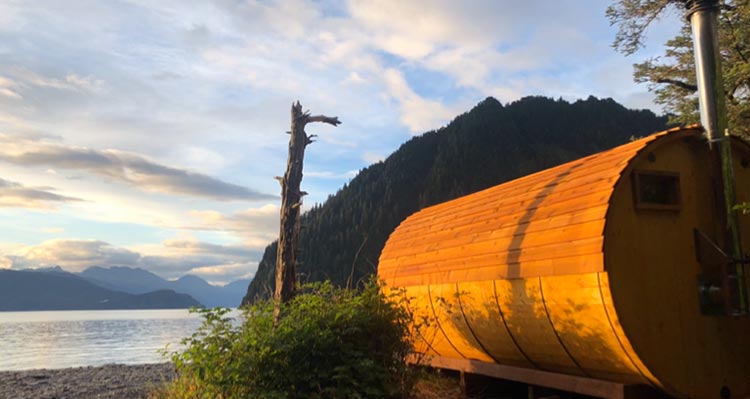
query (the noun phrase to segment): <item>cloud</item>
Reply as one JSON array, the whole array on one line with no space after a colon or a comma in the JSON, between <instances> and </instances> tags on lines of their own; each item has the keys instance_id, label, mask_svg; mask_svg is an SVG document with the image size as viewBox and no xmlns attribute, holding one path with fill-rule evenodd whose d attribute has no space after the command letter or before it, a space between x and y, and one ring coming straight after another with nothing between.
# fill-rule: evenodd
<instances>
[{"instance_id":1,"label":"cloud","mask_svg":"<svg viewBox=\"0 0 750 399\"><path fill-rule=\"evenodd\" d=\"M116 181L123 182L138 189L180 195L188 195L225 201L230 200L264 200L277 198L272 195L262 193L203 174L160 164L136 154L117 150L99 150L82 147L69 147L57 144L27 140L20 142L12 137L0 134L0 160L13 164L28 167L38 166L47 168L64 169L88 172Z\"/></svg>"},{"instance_id":2,"label":"cloud","mask_svg":"<svg viewBox=\"0 0 750 399\"><path fill-rule=\"evenodd\" d=\"M10 257L13 261L12 268L19 269L34 267L43 267L59 265L70 271L81 271L88 267L98 265L118 265L133 266L138 265L141 258L140 254L126 249L113 246L103 241L97 240L53 239L42 243L38 245L25 247Z\"/></svg>"},{"instance_id":3,"label":"cloud","mask_svg":"<svg viewBox=\"0 0 750 399\"><path fill-rule=\"evenodd\" d=\"M60 78L49 77L38 74L28 69L16 67L17 68L10 68L8 74L14 78L13 80L0 76L0 88L15 88L22 91L31 87L80 92L96 92L103 89L104 82L91 76L81 76L75 73L69 73ZM18 98L22 98L18 93L14 93Z\"/></svg>"},{"instance_id":4,"label":"cloud","mask_svg":"<svg viewBox=\"0 0 750 399\"><path fill-rule=\"evenodd\" d=\"M506 32L510 27L494 11L501 7L492 1L486 2L478 1L461 3L448 0L441 1L386 2L371 0L353 0L348 3L349 11L355 20L372 32L376 32L373 38L374 44L380 48L402 57L411 59L424 57L441 46L474 43L486 44ZM511 11L507 6L505 11Z\"/></svg>"},{"instance_id":5,"label":"cloud","mask_svg":"<svg viewBox=\"0 0 750 399\"><path fill-rule=\"evenodd\" d=\"M417 134L439 127L452 117L456 115L456 110L450 109L438 101L426 99L416 94L411 88L401 72L395 69L387 69L384 74L384 78L389 95L397 102L401 112L401 121L409 128L412 133Z\"/></svg>"},{"instance_id":6,"label":"cloud","mask_svg":"<svg viewBox=\"0 0 750 399\"><path fill-rule=\"evenodd\" d=\"M5 77L0 76L0 96L4 96L13 99L20 99L23 97L15 90L19 85L15 82Z\"/></svg>"},{"instance_id":7,"label":"cloud","mask_svg":"<svg viewBox=\"0 0 750 399\"><path fill-rule=\"evenodd\" d=\"M209 276L213 277L226 278L230 275L241 276L240 278L250 278L255 273L248 272L249 264L238 263L240 264L230 264L198 267L191 269L191 274L196 274L202 276Z\"/></svg>"},{"instance_id":8,"label":"cloud","mask_svg":"<svg viewBox=\"0 0 750 399\"><path fill-rule=\"evenodd\" d=\"M365 151L361 156L362 160L366 162L368 164L372 164L377 163L382 161L387 157L382 154L369 151Z\"/></svg>"},{"instance_id":9,"label":"cloud","mask_svg":"<svg viewBox=\"0 0 750 399\"><path fill-rule=\"evenodd\" d=\"M241 279L250 279L255 275L255 271L257 267L257 263L251 263L238 263L222 264L210 266L197 267L190 270L189 274L198 276L214 285L225 285L231 282Z\"/></svg>"},{"instance_id":10,"label":"cloud","mask_svg":"<svg viewBox=\"0 0 750 399\"><path fill-rule=\"evenodd\" d=\"M37 245L23 247L0 257L0 267L18 269L59 266L68 271L79 272L91 266L109 267L116 266L141 267L168 279L175 278L188 274L196 274L206 277L210 282L223 283L239 278L245 278L255 273L262 252L242 246L220 245L203 242L188 236L166 240L159 246L146 246L137 250L115 246L107 242L99 240L65 239L57 239L45 241Z\"/></svg>"},{"instance_id":11,"label":"cloud","mask_svg":"<svg viewBox=\"0 0 750 399\"><path fill-rule=\"evenodd\" d=\"M262 248L258 249L244 244L226 245L215 244L201 241L190 235L183 234L177 237L163 241L160 246L143 246L138 248L144 254L139 264L143 267L166 278L176 278L186 274L195 274L201 276L214 283L224 283L239 278L244 278L255 273L262 254Z\"/></svg>"},{"instance_id":12,"label":"cloud","mask_svg":"<svg viewBox=\"0 0 750 399\"><path fill-rule=\"evenodd\" d=\"M96 91L102 88L103 82L90 76L80 76L74 73L68 74L62 78L53 78L47 77L37 74L32 71L24 69L19 69L15 74L21 81L27 84L39 87L61 90L78 91Z\"/></svg>"},{"instance_id":13,"label":"cloud","mask_svg":"<svg viewBox=\"0 0 750 399\"><path fill-rule=\"evenodd\" d=\"M195 230L205 230L224 231L238 233L255 241L262 242L257 246L260 250L271 241L277 238L279 226L279 215L280 209L278 205L269 204L258 208L251 208L227 214L212 210L190 210L189 215L195 222L193 225L184 228Z\"/></svg>"},{"instance_id":14,"label":"cloud","mask_svg":"<svg viewBox=\"0 0 750 399\"><path fill-rule=\"evenodd\" d=\"M0 95L7 97L12 98L20 99L22 97L20 95L11 89L6 87L1 87L0 85Z\"/></svg>"},{"instance_id":15,"label":"cloud","mask_svg":"<svg viewBox=\"0 0 750 399\"><path fill-rule=\"evenodd\" d=\"M305 176L314 178L336 180L346 180L351 179L357 175L357 171L353 170L342 173L337 173L330 171L308 171L304 173Z\"/></svg>"},{"instance_id":16,"label":"cloud","mask_svg":"<svg viewBox=\"0 0 750 399\"><path fill-rule=\"evenodd\" d=\"M70 202L82 201L81 199L53 193L53 189L49 187L28 187L16 182L11 181L0 178L0 207L8 207L50 210L55 208L56 204Z\"/></svg>"},{"instance_id":17,"label":"cloud","mask_svg":"<svg viewBox=\"0 0 750 399\"><path fill-rule=\"evenodd\" d=\"M352 71L344 81L345 84L360 85L365 84L369 81L368 80L362 77L358 72Z\"/></svg>"},{"instance_id":18,"label":"cloud","mask_svg":"<svg viewBox=\"0 0 750 399\"><path fill-rule=\"evenodd\" d=\"M246 247L232 246L228 246L208 243L199 241L195 239L176 238L163 241L162 243L164 247L170 250L176 250L182 253L193 254L206 254L221 255L231 257L251 257L257 255L257 251Z\"/></svg>"}]
</instances>

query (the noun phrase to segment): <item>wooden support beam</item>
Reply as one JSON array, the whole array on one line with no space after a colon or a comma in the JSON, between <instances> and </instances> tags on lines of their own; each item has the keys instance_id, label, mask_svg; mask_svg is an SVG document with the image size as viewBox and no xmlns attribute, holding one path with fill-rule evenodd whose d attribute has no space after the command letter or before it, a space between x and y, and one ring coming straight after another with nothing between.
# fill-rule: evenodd
<instances>
[{"instance_id":1,"label":"wooden support beam","mask_svg":"<svg viewBox=\"0 0 750 399\"><path fill-rule=\"evenodd\" d=\"M460 372L478 374L496 378L515 381L535 386L550 388L562 391L609 399L665 399L670 397L657 390L648 386L627 384L584 377L574 376L538 370L510 366L473 360L442 357L423 358L421 364L441 369L456 370Z\"/></svg>"}]
</instances>

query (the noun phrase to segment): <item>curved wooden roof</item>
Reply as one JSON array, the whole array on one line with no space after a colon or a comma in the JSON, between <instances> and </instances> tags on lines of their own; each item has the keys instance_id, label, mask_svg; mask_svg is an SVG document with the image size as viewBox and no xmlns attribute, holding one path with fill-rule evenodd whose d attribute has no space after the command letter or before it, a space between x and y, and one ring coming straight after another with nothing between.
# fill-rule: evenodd
<instances>
[{"instance_id":1,"label":"curved wooden roof","mask_svg":"<svg viewBox=\"0 0 750 399\"><path fill-rule=\"evenodd\" d=\"M696 134L697 128L678 128L655 134L600 153L583 158L419 211L403 221L390 236L380 257L379 274L388 284L398 286L420 285L566 274L603 271L603 234L610 198L618 180L632 159L649 144L667 135L671 137L679 132Z\"/></svg>"}]
</instances>

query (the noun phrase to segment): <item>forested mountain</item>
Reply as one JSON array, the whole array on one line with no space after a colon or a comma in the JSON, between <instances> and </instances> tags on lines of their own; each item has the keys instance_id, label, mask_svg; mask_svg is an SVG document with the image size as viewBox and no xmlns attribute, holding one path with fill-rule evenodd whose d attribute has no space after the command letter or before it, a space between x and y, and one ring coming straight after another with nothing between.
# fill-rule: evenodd
<instances>
[{"instance_id":1,"label":"forested mountain","mask_svg":"<svg viewBox=\"0 0 750 399\"><path fill-rule=\"evenodd\" d=\"M612 100L592 97L572 103L541 97L529 97L504 105L490 97L443 128L425 133L406 142L385 160L367 167L334 195L302 216L302 231L299 244L299 274L302 281L332 280L335 284L347 284L375 272L380 253L389 235L403 219L420 209L625 143L632 137L643 136L666 128L667 119L645 110L629 110ZM267 247L256 274L243 301L245 304L273 292L276 250L276 242Z\"/></svg>"}]
</instances>

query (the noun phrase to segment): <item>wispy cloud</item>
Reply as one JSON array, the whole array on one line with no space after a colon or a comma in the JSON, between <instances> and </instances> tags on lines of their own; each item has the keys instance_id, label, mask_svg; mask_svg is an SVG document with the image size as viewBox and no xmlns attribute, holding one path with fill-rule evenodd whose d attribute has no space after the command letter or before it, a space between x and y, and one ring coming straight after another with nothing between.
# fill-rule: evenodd
<instances>
[{"instance_id":1,"label":"wispy cloud","mask_svg":"<svg viewBox=\"0 0 750 399\"><path fill-rule=\"evenodd\" d=\"M74 91L97 91L103 88L104 82L91 76L81 76L75 73L69 73L62 77L49 77L38 74L28 69L16 67L10 69L9 73L14 79L13 85L22 88L32 86L51 89ZM0 78L0 86L3 82L3 79L10 81L6 78Z\"/></svg>"},{"instance_id":2,"label":"wispy cloud","mask_svg":"<svg viewBox=\"0 0 750 399\"><path fill-rule=\"evenodd\" d=\"M39 167L74 170L95 174L106 178L126 183L137 189L173 194L186 195L222 200L265 200L277 198L272 195L264 194L252 189L223 181L207 175L178 168L163 165L136 154L115 150L99 150L82 147L67 147L59 144L26 140L22 142L7 135L0 135L0 161L26 167Z\"/></svg>"},{"instance_id":3,"label":"wispy cloud","mask_svg":"<svg viewBox=\"0 0 750 399\"><path fill-rule=\"evenodd\" d=\"M81 199L62 195L54 193L54 189L49 187L28 187L16 182L11 181L0 178L0 207L7 207L37 209L42 209L47 210L54 209L59 203L82 201Z\"/></svg>"},{"instance_id":4,"label":"wispy cloud","mask_svg":"<svg viewBox=\"0 0 750 399\"><path fill-rule=\"evenodd\" d=\"M5 77L0 76L0 96L4 96L8 98L15 99L20 99L23 97L16 91L19 84Z\"/></svg>"}]
</instances>

